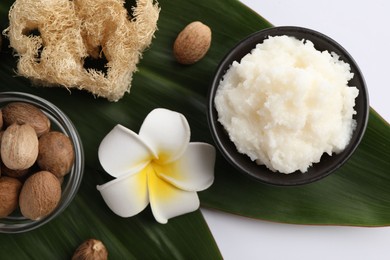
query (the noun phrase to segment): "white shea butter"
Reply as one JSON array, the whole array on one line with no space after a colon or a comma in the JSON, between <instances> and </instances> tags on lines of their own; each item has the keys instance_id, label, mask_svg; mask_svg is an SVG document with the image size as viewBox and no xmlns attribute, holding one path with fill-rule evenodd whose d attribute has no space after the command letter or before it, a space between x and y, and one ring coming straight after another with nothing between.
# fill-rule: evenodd
<instances>
[{"instance_id":1,"label":"white shea butter","mask_svg":"<svg viewBox=\"0 0 390 260\"><path fill-rule=\"evenodd\" d=\"M355 102L358 92L358 88L348 86L348 81L353 77L348 64L340 60L336 54L325 51L321 52L316 50L312 42L287 36L270 37L256 47L239 62L234 62L223 77L216 93L215 102L219 122L223 125L239 152L247 155L258 164L263 164L271 170L287 174L296 171L306 172L311 165L320 161L322 155L326 153L330 155L341 152L349 142L356 123L353 118Z\"/></svg>"}]
</instances>

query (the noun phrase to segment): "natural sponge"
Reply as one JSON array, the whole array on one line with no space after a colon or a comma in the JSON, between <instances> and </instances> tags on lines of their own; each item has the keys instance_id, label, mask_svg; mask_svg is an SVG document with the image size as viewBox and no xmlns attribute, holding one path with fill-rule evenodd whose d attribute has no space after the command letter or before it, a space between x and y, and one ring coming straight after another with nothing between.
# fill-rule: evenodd
<instances>
[{"instance_id":1,"label":"natural sponge","mask_svg":"<svg viewBox=\"0 0 390 260\"><path fill-rule=\"evenodd\" d=\"M129 17L123 1L119 0L22 0L16 0L9 12L10 25L4 32L19 57L17 68L19 74L30 79L35 83L45 86L63 86L67 88L73 88L84 89L98 96L104 97L111 101L117 101L123 96L125 92L129 92L133 74L136 70L136 66L142 56L142 52L149 46L156 30L160 10L157 3L152 0L137 0L135 5L132 9L132 17ZM106 58L105 71L92 68L85 66L86 59L97 59Z\"/></svg>"}]
</instances>

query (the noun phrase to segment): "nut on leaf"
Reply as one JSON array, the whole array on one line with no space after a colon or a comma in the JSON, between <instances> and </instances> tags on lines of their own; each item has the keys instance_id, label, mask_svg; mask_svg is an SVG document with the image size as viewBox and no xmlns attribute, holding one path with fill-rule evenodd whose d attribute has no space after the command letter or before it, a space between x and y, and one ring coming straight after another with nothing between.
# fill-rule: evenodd
<instances>
[{"instance_id":1,"label":"nut on leaf","mask_svg":"<svg viewBox=\"0 0 390 260\"><path fill-rule=\"evenodd\" d=\"M21 190L19 198L19 204L21 212L23 216L30 219L35 220L39 219L48 215L56 208L61 198L61 186L60 182L56 176L51 173L47 171L40 171L30 176L25 182Z\"/></svg>"},{"instance_id":2,"label":"nut on leaf","mask_svg":"<svg viewBox=\"0 0 390 260\"><path fill-rule=\"evenodd\" d=\"M40 109L35 106L28 103L20 102L12 102L3 107L2 110L4 124L8 125L15 124L28 124L32 126L37 133L38 137L45 133L49 131L51 124L49 119Z\"/></svg>"},{"instance_id":3,"label":"nut on leaf","mask_svg":"<svg viewBox=\"0 0 390 260\"><path fill-rule=\"evenodd\" d=\"M76 250L72 258L72 260L106 260L108 257L108 253L106 248L102 242L98 240L94 239L89 239L85 241L84 241Z\"/></svg>"},{"instance_id":4,"label":"nut on leaf","mask_svg":"<svg viewBox=\"0 0 390 260\"><path fill-rule=\"evenodd\" d=\"M37 158L38 154L38 138L35 131L31 126L27 124L21 125L16 124L12 124L5 130L2 136L1 141L1 158L6 167L13 170L21 170L26 169L32 166L35 162Z\"/></svg>"},{"instance_id":5,"label":"nut on leaf","mask_svg":"<svg viewBox=\"0 0 390 260\"><path fill-rule=\"evenodd\" d=\"M17 207L18 205L18 200L20 191L22 187L22 183L18 180L10 177L8 177L2 176L4 177L0 177L0 218L5 217L12 213Z\"/></svg>"},{"instance_id":6,"label":"nut on leaf","mask_svg":"<svg viewBox=\"0 0 390 260\"><path fill-rule=\"evenodd\" d=\"M203 58L209 49L210 48L212 35L211 30L208 26L198 21L196 21L187 25L179 34L176 39L174 43L173 49L173 53L176 59L179 63L188 65L196 62Z\"/></svg>"}]
</instances>

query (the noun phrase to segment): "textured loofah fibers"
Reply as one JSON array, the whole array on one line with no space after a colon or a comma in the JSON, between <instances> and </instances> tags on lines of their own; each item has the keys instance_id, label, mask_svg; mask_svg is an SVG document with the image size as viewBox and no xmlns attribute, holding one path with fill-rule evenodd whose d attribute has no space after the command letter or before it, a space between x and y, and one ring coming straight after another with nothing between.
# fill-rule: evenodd
<instances>
[{"instance_id":1,"label":"textured loofah fibers","mask_svg":"<svg viewBox=\"0 0 390 260\"><path fill-rule=\"evenodd\" d=\"M17 68L19 74L30 79L35 83L45 86L63 86L67 88L85 89L97 96L104 97L111 101L117 101L123 96L125 92L129 92L133 74L145 48L149 47L156 29L160 10L157 3L153 3L153 0L136 0L136 6L132 7L133 19L129 19L127 11L124 6L124 1L118 0L16 0L9 12L10 25L3 33L9 38L11 47L13 47L19 57ZM98 59L104 57L107 59L106 72L91 68L85 68L84 63L87 57Z\"/></svg>"}]
</instances>

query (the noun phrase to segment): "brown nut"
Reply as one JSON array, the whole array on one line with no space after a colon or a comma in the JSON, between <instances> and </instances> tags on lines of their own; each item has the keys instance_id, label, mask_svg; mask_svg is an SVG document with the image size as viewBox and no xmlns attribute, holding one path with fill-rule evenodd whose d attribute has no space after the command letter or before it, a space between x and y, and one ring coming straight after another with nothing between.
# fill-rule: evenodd
<instances>
[{"instance_id":1,"label":"brown nut","mask_svg":"<svg viewBox=\"0 0 390 260\"><path fill-rule=\"evenodd\" d=\"M98 240L94 239L88 239L79 246L76 250L72 258L72 260L104 260L108 259L108 253L106 248L102 242Z\"/></svg>"},{"instance_id":2,"label":"brown nut","mask_svg":"<svg viewBox=\"0 0 390 260\"><path fill-rule=\"evenodd\" d=\"M55 175L59 178L67 174L70 170L73 164L74 160L74 151L72 143L69 138L65 134L56 131L52 131L43 135L39 138L39 152L37 160L39 167L43 170L49 171Z\"/></svg>"},{"instance_id":3,"label":"brown nut","mask_svg":"<svg viewBox=\"0 0 390 260\"><path fill-rule=\"evenodd\" d=\"M0 218L5 217L12 213L17 207L18 205L18 200L20 191L22 187L22 183L18 180L13 178L2 176L4 177L0 177Z\"/></svg>"},{"instance_id":4,"label":"brown nut","mask_svg":"<svg viewBox=\"0 0 390 260\"><path fill-rule=\"evenodd\" d=\"M49 132L51 123L47 116L37 107L28 103L20 102L13 102L8 104L2 108L3 118L5 125L10 125L15 123L20 125L24 124L28 124L32 126L37 133L38 137L45 133Z\"/></svg>"},{"instance_id":5,"label":"brown nut","mask_svg":"<svg viewBox=\"0 0 390 260\"><path fill-rule=\"evenodd\" d=\"M58 178L51 173L47 171L40 171L30 176L25 182L21 190L19 198L19 204L22 215L27 218L34 220L37 220L50 214L57 206L60 200L61 196L61 186Z\"/></svg>"},{"instance_id":6,"label":"brown nut","mask_svg":"<svg viewBox=\"0 0 390 260\"><path fill-rule=\"evenodd\" d=\"M211 39L212 35L211 30L208 26L198 21L195 21L186 26L179 34L176 39L174 43L173 50L174 55L177 61L182 64L192 64L198 61L205 56L210 47L211 43Z\"/></svg>"},{"instance_id":7,"label":"brown nut","mask_svg":"<svg viewBox=\"0 0 390 260\"><path fill-rule=\"evenodd\" d=\"M0 149L1 147L1 142L4 131L2 129L0 132Z\"/></svg>"},{"instance_id":8,"label":"brown nut","mask_svg":"<svg viewBox=\"0 0 390 260\"><path fill-rule=\"evenodd\" d=\"M9 177L16 178L20 180L28 174L30 170L30 168L19 170L14 170L10 169L3 164L5 163L2 163L0 168L1 170L1 174Z\"/></svg>"},{"instance_id":9,"label":"brown nut","mask_svg":"<svg viewBox=\"0 0 390 260\"><path fill-rule=\"evenodd\" d=\"M13 124L4 131L1 140L1 158L6 167L13 170L21 170L26 169L32 166L35 162L37 158L38 154L38 138L34 129L30 125L26 124L22 125Z\"/></svg>"},{"instance_id":10,"label":"brown nut","mask_svg":"<svg viewBox=\"0 0 390 260\"><path fill-rule=\"evenodd\" d=\"M3 120L2 111L0 108L0 130L3 126Z\"/></svg>"}]
</instances>

